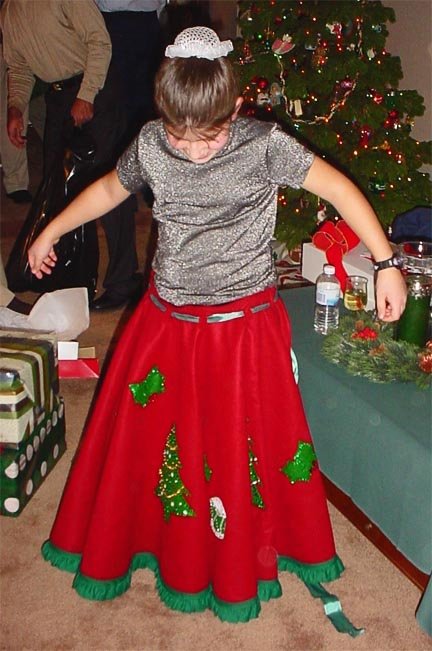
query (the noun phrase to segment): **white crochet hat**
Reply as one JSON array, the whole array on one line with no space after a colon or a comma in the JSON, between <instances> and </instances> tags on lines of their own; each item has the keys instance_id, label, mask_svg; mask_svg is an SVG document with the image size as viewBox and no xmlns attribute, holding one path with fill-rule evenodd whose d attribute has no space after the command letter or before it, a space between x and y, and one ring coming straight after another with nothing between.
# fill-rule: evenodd
<instances>
[{"instance_id":1,"label":"white crochet hat","mask_svg":"<svg viewBox=\"0 0 432 651\"><path fill-rule=\"evenodd\" d=\"M185 58L193 57L204 58L211 60L225 56L233 49L232 41L228 40L221 42L218 36L212 29L201 26L184 29L176 38L173 45L169 45L165 51L165 55L170 58L180 57Z\"/></svg>"}]
</instances>

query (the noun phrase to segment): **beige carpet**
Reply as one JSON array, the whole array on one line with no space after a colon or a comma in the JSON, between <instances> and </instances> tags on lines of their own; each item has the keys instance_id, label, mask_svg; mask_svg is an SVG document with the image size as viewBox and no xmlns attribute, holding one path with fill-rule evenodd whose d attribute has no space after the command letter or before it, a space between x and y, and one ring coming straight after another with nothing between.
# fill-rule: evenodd
<instances>
[{"instance_id":1,"label":"beige carpet","mask_svg":"<svg viewBox=\"0 0 432 651\"><path fill-rule=\"evenodd\" d=\"M282 574L283 597L263 605L260 618L246 624L223 624L209 612L198 614L185 614L169 611L158 599L151 571L145 570L136 571L129 592L111 602L93 602L82 599L71 588L72 576L51 567L40 557L40 545L48 536L74 452L78 443L96 385L96 380L61 380L60 387L65 402L68 450L20 515L16 518L1 517L0 649L7 651L104 650L129 651L203 651L207 649L214 651L286 651L347 651L352 649L374 651L421 651L432 648L432 640L418 628L414 615L420 592L342 516L331 507L331 513L338 551L346 566L343 578L328 586L341 598L346 613L355 625L366 627L365 635L355 639L337 633L324 615L321 604L312 598L299 580L290 575ZM95 345L101 362L129 316L127 309L111 313L92 314L90 328L80 336L80 344ZM15 206L2 193L1 200L2 251L5 260L28 209ZM144 264L150 225L149 210L140 210L136 218L141 264ZM37 184L39 153L32 149L32 188ZM20 298L35 299L33 294L22 294ZM101 232L100 241L104 249L104 238Z\"/></svg>"}]
</instances>

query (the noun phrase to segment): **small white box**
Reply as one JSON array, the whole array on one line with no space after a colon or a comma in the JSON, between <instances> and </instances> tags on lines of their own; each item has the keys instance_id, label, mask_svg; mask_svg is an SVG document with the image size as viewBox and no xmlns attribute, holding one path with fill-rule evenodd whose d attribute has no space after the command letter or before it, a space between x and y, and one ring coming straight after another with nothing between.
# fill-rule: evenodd
<instances>
[{"instance_id":1,"label":"small white box","mask_svg":"<svg viewBox=\"0 0 432 651\"><path fill-rule=\"evenodd\" d=\"M375 309L375 299L374 272L371 257L369 252L363 243L359 243L356 247L343 256L342 263L348 275L358 275L365 276L368 280L368 297L366 309L371 310ZM304 243L302 249L302 276L311 282L315 283L318 276L322 273L323 266L328 262L324 251L318 248L312 243Z\"/></svg>"},{"instance_id":2,"label":"small white box","mask_svg":"<svg viewBox=\"0 0 432 651\"><path fill-rule=\"evenodd\" d=\"M78 359L78 354L79 346L78 341L58 341L58 345L57 349L58 353L58 360L74 360Z\"/></svg>"}]
</instances>

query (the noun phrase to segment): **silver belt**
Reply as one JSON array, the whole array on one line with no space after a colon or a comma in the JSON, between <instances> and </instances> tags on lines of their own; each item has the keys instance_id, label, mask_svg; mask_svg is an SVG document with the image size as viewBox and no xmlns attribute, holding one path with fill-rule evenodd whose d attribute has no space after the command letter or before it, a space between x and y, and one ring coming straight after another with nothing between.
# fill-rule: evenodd
<instances>
[{"instance_id":1,"label":"silver belt","mask_svg":"<svg viewBox=\"0 0 432 651\"><path fill-rule=\"evenodd\" d=\"M238 311L214 313L204 318L206 323L220 323L244 317L246 313L243 309ZM194 315L173 311L172 310L171 316L179 320L194 323L199 323L202 319L201 317ZM254 314L270 308L272 302L266 302L249 308L250 312ZM155 306L163 312L167 312L168 308L154 295L150 293L150 298ZM278 296L276 292L273 302L278 301Z\"/></svg>"}]
</instances>

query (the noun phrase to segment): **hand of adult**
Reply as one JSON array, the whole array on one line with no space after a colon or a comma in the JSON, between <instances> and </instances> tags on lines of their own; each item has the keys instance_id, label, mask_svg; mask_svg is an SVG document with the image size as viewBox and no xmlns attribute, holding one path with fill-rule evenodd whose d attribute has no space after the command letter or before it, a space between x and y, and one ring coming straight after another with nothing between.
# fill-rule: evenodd
<instances>
[{"instance_id":1,"label":"hand of adult","mask_svg":"<svg viewBox=\"0 0 432 651\"><path fill-rule=\"evenodd\" d=\"M93 118L94 112L93 104L84 100L77 98L74 102L71 109L71 115L74 121L74 125L78 127L88 122Z\"/></svg>"},{"instance_id":2,"label":"hand of adult","mask_svg":"<svg viewBox=\"0 0 432 651\"><path fill-rule=\"evenodd\" d=\"M18 108L14 107L9 107L7 115L7 130L9 138L12 144L18 148L24 148L26 144L26 137L24 131L24 125L23 114Z\"/></svg>"}]
</instances>

